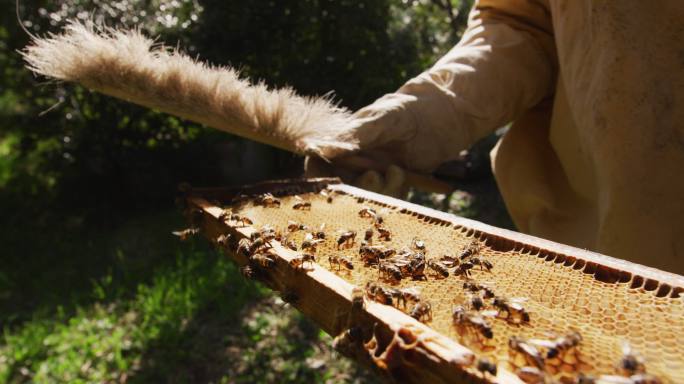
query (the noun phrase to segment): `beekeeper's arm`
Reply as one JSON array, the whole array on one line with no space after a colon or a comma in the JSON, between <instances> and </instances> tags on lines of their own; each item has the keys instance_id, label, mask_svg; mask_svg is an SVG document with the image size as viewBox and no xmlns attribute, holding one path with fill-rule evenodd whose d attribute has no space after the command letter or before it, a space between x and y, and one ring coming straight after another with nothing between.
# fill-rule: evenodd
<instances>
[{"instance_id":1,"label":"beekeeper's arm","mask_svg":"<svg viewBox=\"0 0 684 384\"><path fill-rule=\"evenodd\" d=\"M460 42L431 68L405 84L395 93L387 94L356 113L354 124L350 128L359 142L362 153L371 157L382 158L407 169L430 172L442 163L456 158L461 150L468 148L481 138L509 122L526 110L552 94L556 75L556 58L549 10L545 1L523 0L482 0L477 2L471 12L467 29ZM359 182L361 186L391 194L383 182L388 182L394 186L399 185L400 172L393 168L385 181L378 173L370 172L361 176ZM309 168L314 169L320 166L320 162L309 161Z\"/></svg>"}]
</instances>

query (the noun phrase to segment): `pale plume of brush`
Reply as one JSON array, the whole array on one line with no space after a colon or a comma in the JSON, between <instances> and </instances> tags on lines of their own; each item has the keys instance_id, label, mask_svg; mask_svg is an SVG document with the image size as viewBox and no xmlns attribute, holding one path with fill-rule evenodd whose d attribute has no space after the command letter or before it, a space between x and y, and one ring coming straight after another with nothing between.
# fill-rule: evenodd
<instances>
[{"instance_id":1,"label":"pale plume of brush","mask_svg":"<svg viewBox=\"0 0 684 384\"><path fill-rule=\"evenodd\" d=\"M79 83L90 89L198 122L222 130L302 154L316 153L325 157L348 150L356 149L357 145L350 137L346 137L344 127L350 122L350 113L332 102L330 97L300 97L290 88L270 89L263 83L253 84L241 78L238 72L228 67L215 67L197 61L175 50L158 45L137 30L127 31L101 27L71 21L62 34L52 34L44 38L33 38L31 43L22 53L29 69L38 74L60 80Z\"/></svg>"}]
</instances>

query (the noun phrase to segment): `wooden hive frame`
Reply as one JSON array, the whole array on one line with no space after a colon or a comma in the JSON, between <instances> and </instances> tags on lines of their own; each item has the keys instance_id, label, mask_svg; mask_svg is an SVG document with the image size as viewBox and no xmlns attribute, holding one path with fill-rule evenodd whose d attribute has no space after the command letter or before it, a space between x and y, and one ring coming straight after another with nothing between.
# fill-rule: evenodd
<instances>
[{"instance_id":1,"label":"wooden hive frame","mask_svg":"<svg viewBox=\"0 0 684 384\"><path fill-rule=\"evenodd\" d=\"M403 382L479 382L524 383L512 372L501 368L496 377L479 373L473 366L476 356L471 350L393 307L367 301L363 310L352 310L352 284L318 264L305 273L291 266L290 262L298 254L274 241L273 248L277 256L273 267L259 272L257 279L285 296L293 292L297 293L291 304L315 322L326 332L333 336L338 335L337 345L346 354L365 364L375 367L388 378ZM324 188L373 201L379 205L392 206L421 219L437 224L444 223L468 231L469 235L486 240L488 246L505 250L523 250L534 252L541 258L578 269L600 281L609 283L632 282L633 287L638 284L660 296L678 297L684 290L684 277L644 266L488 225L345 185L335 178L323 178L266 182L245 187L200 189L187 187L182 189L188 220L202 232L209 240L225 249L240 267L248 265L248 256L234 252L240 239L247 238L257 229L218 219L223 211L220 201L229 201L240 194L253 195L269 192L276 194L297 194L320 191ZM343 337L351 327L360 324L364 342L352 342ZM223 235L231 235L228 244L219 245L217 241Z\"/></svg>"}]
</instances>

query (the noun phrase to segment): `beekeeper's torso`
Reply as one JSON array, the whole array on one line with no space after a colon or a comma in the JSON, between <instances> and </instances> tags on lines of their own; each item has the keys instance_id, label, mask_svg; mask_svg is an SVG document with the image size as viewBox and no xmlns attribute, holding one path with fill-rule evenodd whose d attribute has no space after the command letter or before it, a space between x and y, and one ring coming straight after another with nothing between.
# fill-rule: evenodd
<instances>
[{"instance_id":1,"label":"beekeeper's torso","mask_svg":"<svg viewBox=\"0 0 684 384\"><path fill-rule=\"evenodd\" d=\"M462 41L429 70L357 113L370 124L387 124L387 111L393 116L391 129L377 130L373 146L400 141L391 157L410 169L430 170L496 129L514 120L514 124L492 153L495 176L514 222L523 232L675 272L684 273L684 0L650 2L641 0L600 1L582 0L484 0L477 2Z\"/></svg>"}]
</instances>

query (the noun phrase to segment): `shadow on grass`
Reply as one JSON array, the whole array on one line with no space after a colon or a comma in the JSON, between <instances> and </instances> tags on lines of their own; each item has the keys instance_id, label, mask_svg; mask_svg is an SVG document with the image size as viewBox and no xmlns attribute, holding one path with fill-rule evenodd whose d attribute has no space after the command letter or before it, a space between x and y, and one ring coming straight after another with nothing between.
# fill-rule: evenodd
<instances>
[{"instance_id":1,"label":"shadow on grass","mask_svg":"<svg viewBox=\"0 0 684 384\"><path fill-rule=\"evenodd\" d=\"M0 242L3 246L3 259L0 265L0 324L3 328L19 326L25 321L38 317L51 316L58 312L73 313L77 307L95 302L104 303L130 296L138 285L150 281L154 270L175 263L178 241L169 232L183 226L183 219L176 211L130 219L120 225L109 228L88 228L72 221L76 219L54 219L47 223L33 224L23 222L16 224L4 222L0 234Z\"/></svg>"},{"instance_id":2,"label":"shadow on grass","mask_svg":"<svg viewBox=\"0 0 684 384\"><path fill-rule=\"evenodd\" d=\"M190 303L168 303L180 307L196 306L196 310L179 321L168 322L156 338L147 343L129 377L131 382L189 382L266 383L280 382L297 383L328 382L374 382L376 378L347 359L340 359L331 349L332 338L324 333L314 324L265 288L241 277L232 263L226 261L227 257L219 255L216 267L199 274L191 274L195 279L214 275L209 280L219 283L206 286L202 289L203 293ZM155 284L155 290L160 289L160 284ZM177 287L177 291L189 291Z\"/></svg>"}]
</instances>

